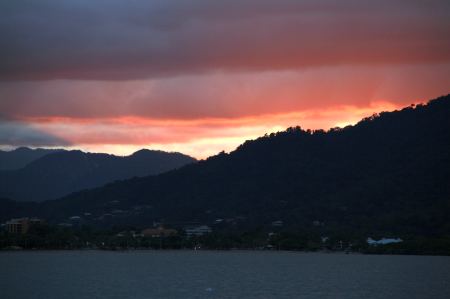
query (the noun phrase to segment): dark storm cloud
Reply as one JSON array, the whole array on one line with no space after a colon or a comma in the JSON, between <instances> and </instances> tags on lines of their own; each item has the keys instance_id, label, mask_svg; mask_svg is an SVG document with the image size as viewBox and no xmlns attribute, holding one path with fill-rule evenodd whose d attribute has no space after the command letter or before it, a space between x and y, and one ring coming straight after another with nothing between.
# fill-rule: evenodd
<instances>
[{"instance_id":1,"label":"dark storm cloud","mask_svg":"<svg viewBox=\"0 0 450 299\"><path fill-rule=\"evenodd\" d=\"M39 80L64 78L79 79L130 79L188 74L213 70L275 70L334 65L436 63L450 61L450 6L448 1L392 1L384 0L373 2L347 0L343 1L287 1L242 0L214 1L135 1L103 0L53 1L43 0L39 1L1 1L0 9L0 79L7 80L35 79Z\"/></svg>"},{"instance_id":2,"label":"dark storm cloud","mask_svg":"<svg viewBox=\"0 0 450 299\"><path fill-rule=\"evenodd\" d=\"M0 118L0 146L6 145L10 147L23 146L67 146L71 144L63 139L35 128L34 128L29 124Z\"/></svg>"}]
</instances>

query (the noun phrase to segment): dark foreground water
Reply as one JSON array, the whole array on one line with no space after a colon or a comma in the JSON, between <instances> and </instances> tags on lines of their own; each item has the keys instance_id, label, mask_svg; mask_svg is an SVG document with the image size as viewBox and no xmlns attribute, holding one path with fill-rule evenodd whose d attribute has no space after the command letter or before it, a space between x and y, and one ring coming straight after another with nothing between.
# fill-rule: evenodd
<instances>
[{"instance_id":1,"label":"dark foreground water","mask_svg":"<svg viewBox=\"0 0 450 299\"><path fill-rule=\"evenodd\" d=\"M113 252L93 251L78 251L50 252L0 252L0 299L21 298L31 299L100 298L271 298L342 298L350 299L393 298L450 298L450 257L406 256L383 256L297 253L289 252L260 252L150 251Z\"/></svg>"}]
</instances>

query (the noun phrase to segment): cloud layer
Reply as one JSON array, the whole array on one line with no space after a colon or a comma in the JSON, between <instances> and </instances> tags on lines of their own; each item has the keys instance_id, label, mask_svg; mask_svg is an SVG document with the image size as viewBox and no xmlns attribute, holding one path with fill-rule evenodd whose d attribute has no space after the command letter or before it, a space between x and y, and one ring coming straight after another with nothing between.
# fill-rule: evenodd
<instances>
[{"instance_id":1,"label":"cloud layer","mask_svg":"<svg viewBox=\"0 0 450 299\"><path fill-rule=\"evenodd\" d=\"M185 0L129 1L116 0L14 1L0 2L0 147L29 146L62 146L126 154L140 147L178 150L202 158L224 149L231 150L242 141L294 125L315 129L344 125L381 110L389 110L450 93L450 2L434 0L426 1L383 0L371 3L354 0L285 0L271 1L265 0L189 1Z\"/></svg>"},{"instance_id":2,"label":"cloud layer","mask_svg":"<svg viewBox=\"0 0 450 299\"><path fill-rule=\"evenodd\" d=\"M101 1L54 1L45 0L41 1L3 1L0 5L0 54L2 58L0 77L5 80L26 79L114 79L118 80L161 77L218 70L235 71L275 70L350 64L376 65L444 62L450 60L450 23L450 5L448 1L418 1L384 0L373 2L350 0L343 1L289 0L274 1L260 0L202 1L123 1L119 0Z\"/></svg>"},{"instance_id":3,"label":"cloud layer","mask_svg":"<svg viewBox=\"0 0 450 299\"><path fill-rule=\"evenodd\" d=\"M33 127L29 124L25 123L11 121L7 121L0 119L0 144L7 148L14 147L19 147L23 145L38 147L45 146L43 147L62 146L70 146L70 143L62 138L56 136L56 135L42 131Z\"/></svg>"},{"instance_id":4,"label":"cloud layer","mask_svg":"<svg viewBox=\"0 0 450 299\"><path fill-rule=\"evenodd\" d=\"M242 73L217 73L205 75L178 76L173 78L117 81L60 80L56 81L12 82L0 82L0 111L9 116L17 118L44 117L101 118L129 116L147 117L154 119L191 119L214 118L234 118L319 109L336 106L349 105L357 107L367 107L371 102L388 101L403 105L447 93L450 82L450 64L440 65L389 66L381 67L358 67L352 66L301 70Z\"/></svg>"}]
</instances>

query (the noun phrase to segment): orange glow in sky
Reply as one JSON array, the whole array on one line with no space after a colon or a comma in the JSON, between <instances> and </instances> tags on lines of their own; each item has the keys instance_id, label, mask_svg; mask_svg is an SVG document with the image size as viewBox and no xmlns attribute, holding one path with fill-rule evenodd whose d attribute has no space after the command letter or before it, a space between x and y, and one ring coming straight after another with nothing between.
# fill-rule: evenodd
<instances>
[{"instance_id":1,"label":"orange glow in sky","mask_svg":"<svg viewBox=\"0 0 450 299\"><path fill-rule=\"evenodd\" d=\"M0 39L0 149L9 149L21 146L77 149L126 155L143 148L177 151L202 159L222 151L231 151L244 141L294 126L310 129L323 129L357 123L362 118L383 111L390 111L448 94L450 85L450 1L421 1L382 0L376 1L286 0L168 1L150 0L125 4L121 1L90 1L88 6L82 1L52 1L51 10L45 0L31 6L22 0L0 5L0 16L3 30Z\"/></svg>"},{"instance_id":2,"label":"orange glow in sky","mask_svg":"<svg viewBox=\"0 0 450 299\"><path fill-rule=\"evenodd\" d=\"M152 119L132 116L100 119L74 119L59 117L28 119L27 121L34 123L35 128L61 138L71 137L68 141L77 146L70 146L66 148L75 148L93 152L106 152L121 155L128 155L142 148L147 148L182 152L202 160L221 151L229 152L245 141L259 137L265 134L284 130L288 127L301 124L304 129L327 129L338 126L342 127L354 124L364 117L383 111L391 111L400 107L388 102L378 102L362 108L350 106L335 107L330 109L262 115L253 117L245 117L229 119L219 118L212 118L185 120Z\"/></svg>"}]
</instances>

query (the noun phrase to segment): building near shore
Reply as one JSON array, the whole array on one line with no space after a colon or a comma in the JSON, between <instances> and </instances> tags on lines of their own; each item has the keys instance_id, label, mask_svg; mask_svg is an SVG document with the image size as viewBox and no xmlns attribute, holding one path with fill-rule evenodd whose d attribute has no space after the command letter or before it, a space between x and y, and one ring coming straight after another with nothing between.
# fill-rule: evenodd
<instances>
[{"instance_id":1,"label":"building near shore","mask_svg":"<svg viewBox=\"0 0 450 299\"><path fill-rule=\"evenodd\" d=\"M184 228L185 231L187 236L189 237L194 236L202 236L206 234L208 234L212 232L212 230L209 226L205 225L202 225L198 226L189 226Z\"/></svg>"},{"instance_id":2,"label":"building near shore","mask_svg":"<svg viewBox=\"0 0 450 299\"><path fill-rule=\"evenodd\" d=\"M15 218L17 219L12 219L6 222L5 227L6 225L6 229L9 233L26 234L31 226L41 224L45 223L44 222L43 220L36 218Z\"/></svg>"},{"instance_id":3,"label":"building near shore","mask_svg":"<svg viewBox=\"0 0 450 299\"><path fill-rule=\"evenodd\" d=\"M157 227L159 228L149 228L142 230L141 234L145 237L166 237L175 236L178 234L177 230L173 229L168 229L161 227Z\"/></svg>"},{"instance_id":4,"label":"building near shore","mask_svg":"<svg viewBox=\"0 0 450 299\"><path fill-rule=\"evenodd\" d=\"M373 246L381 245L385 245L390 244L403 242L403 240L399 238L382 238L379 240L375 240L369 237L367 240L368 245Z\"/></svg>"}]
</instances>

